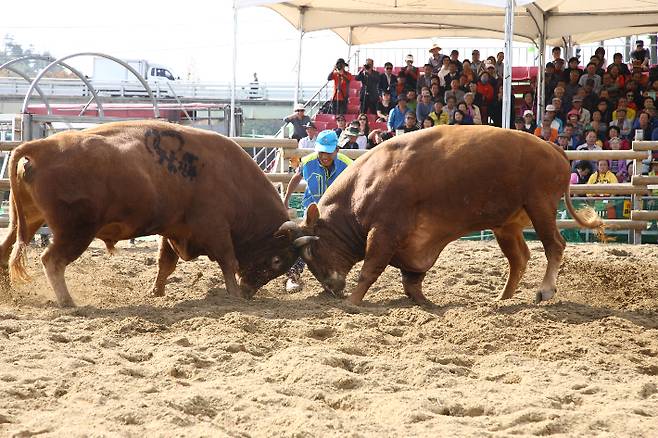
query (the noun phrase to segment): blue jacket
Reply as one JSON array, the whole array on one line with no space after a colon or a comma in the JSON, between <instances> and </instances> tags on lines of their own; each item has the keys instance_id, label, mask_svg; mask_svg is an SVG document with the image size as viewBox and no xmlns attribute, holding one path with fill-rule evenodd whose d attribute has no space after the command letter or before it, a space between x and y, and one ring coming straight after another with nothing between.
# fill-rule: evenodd
<instances>
[{"instance_id":1,"label":"blue jacket","mask_svg":"<svg viewBox=\"0 0 658 438\"><path fill-rule=\"evenodd\" d=\"M398 108L397 104L389 113L388 123L388 127L389 131L393 131L397 129L401 129L404 126L406 113L410 111L409 107L403 112Z\"/></svg>"},{"instance_id":2,"label":"blue jacket","mask_svg":"<svg viewBox=\"0 0 658 438\"><path fill-rule=\"evenodd\" d=\"M353 161L342 153L338 153L331 167L326 169L320 162L318 158L318 152L302 157L301 164L301 169L303 178L307 184L302 203L305 210L313 203L318 203L321 197L327 189L336 179Z\"/></svg>"}]
</instances>

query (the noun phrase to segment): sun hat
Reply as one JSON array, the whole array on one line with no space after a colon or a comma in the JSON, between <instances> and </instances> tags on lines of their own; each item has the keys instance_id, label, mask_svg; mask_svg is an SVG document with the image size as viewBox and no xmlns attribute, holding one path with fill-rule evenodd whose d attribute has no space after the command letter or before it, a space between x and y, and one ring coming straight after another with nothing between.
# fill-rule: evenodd
<instances>
[{"instance_id":1,"label":"sun hat","mask_svg":"<svg viewBox=\"0 0 658 438\"><path fill-rule=\"evenodd\" d=\"M297 103L296 105L295 103L294 109L295 113L297 111L305 111L305 105L301 103Z\"/></svg>"},{"instance_id":2,"label":"sun hat","mask_svg":"<svg viewBox=\"0 0 658 438\"><path fill-rule=\"evenodd\" d=\"M333 153L336 149L338 142L338 137L336 133L332 130L324 130L318 134L315 143L315 151L318 152Z\"/></svg>"},{"instance_id":3,"label":"sun hat","mask_svg":"<svg viewBox=\"0 0 658 438\"><path fill-rule=\"evenodd\" d=\"M528 115L534 115L533 111L529 110L525 110L523 113L523 117L527 116Z\"/></svg>"},{"instance_id":4,"label":"sun hat","mask_svg":"<svg viewBox=\"0 0 658 438\"><path fill-rule=\"evenodd\" d=\"M440 51L443 49L437 44L435 42L429 50L429 52L433 52L435 50Z\"/></svg>"},{"instance_id":5,"label":"sun hat","mask_svg":"<svg viewBox=\"0 0 658 438\"><path fill-rule=\"evenodd\" d=\"M547 104L545 111L551 111L555 112L556 110L555 106L551 104L549 104L548 106Z\"/></svg>"}]
</instances>

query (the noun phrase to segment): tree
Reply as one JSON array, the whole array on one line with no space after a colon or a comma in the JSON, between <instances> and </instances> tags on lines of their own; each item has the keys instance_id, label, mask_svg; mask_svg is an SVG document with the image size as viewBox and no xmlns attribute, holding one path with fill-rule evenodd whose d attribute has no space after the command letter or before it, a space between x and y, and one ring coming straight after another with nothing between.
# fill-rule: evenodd
<instances>
[{"instance_id":1,"label":"tree","mask_svg":"<svg viewBox=\"0 0 658 438\"><path fill-rule=\"evenodd\" d=\"M0 50L0 65L11 60L25 56L36 55L53 58L48 51L42 53L38 53L31 44L25 50L21 44L16 42L12 34L6 34L4 37L4 43ZM30 60L13 65L14 68L23 72L31 77L35 77L49 62L44 60ZM66 69L59 66L54 66L46 75L46 77L73 78L76 77ZM0 71L0 76L7 77L17 77L18 75L6 69Z\"/></svg>"}]
</instances>

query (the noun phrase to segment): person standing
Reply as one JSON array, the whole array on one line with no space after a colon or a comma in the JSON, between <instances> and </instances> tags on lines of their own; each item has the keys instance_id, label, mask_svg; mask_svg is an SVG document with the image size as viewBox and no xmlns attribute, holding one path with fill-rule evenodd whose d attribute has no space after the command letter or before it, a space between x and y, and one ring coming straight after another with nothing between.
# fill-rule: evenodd
<instances>
[{"instance_id":1,"label":"person standing","mask_svg":"<svg viewBox=\"0 0 658 438\"><path fill-rule=\"evenodd\" d=\"M296 174L292 178L287 188L284 199L284 205L288 208L290 197L303 178L307 184L302 202L303 207L306 212L312 204L317 204L328 188L347 167L352 164L352 160L346 156L338 152L338 137L333 130L324 130L318 134L315 144L315 152L302 158L301 163ZM301 257L287 273L286 292L291 293L300 291L303 287L301 276L305 265Z\"/></svg>"},{"instance_id":2,"label":"person standing","mask_svg":"<svg viewBox=\"0 0 658 438\"><path fill-rule=\"evenodd\" d=\"M362 113L376 114L377 110L377 104L379 101L379 93L380 77L378 72L374 70L373 65L369 62L367 62L355 78L363 84L360 93L360 108Z\"/></svg>"},{"instance_id":3,"label":"person standing","mask_svg":"<svg viewBox=\"0 0 658 438\"><path fill-rule=\"evenodd\" d=\"M335 114L345 114L347 111L348 95L349 83L353 78L352 74L347 70L348 65L343 58L339 58L336 63L333 71L328 75L327 80L334 82L334 93L332 99L332 112Z\"/></svg>"}]
</instances>

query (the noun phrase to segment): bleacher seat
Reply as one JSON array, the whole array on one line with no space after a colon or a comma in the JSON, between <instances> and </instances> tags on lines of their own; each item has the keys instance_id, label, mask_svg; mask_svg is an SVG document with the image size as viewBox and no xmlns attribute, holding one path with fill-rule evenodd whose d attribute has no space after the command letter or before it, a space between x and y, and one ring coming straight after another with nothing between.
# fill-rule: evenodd
<instances>
[{"instance_id":1,"label":"bleacher seat","mask_svg":"<svg viewBox=\"0 0 658 438\"><path fill-rule=\"evenodd\" d=\"M320 114L320 113L315 116L315 122L331 122L335 121L335 115L331 114Z\"/></svg>"},{"instance_id":2,"label":"bleacher seat","mask_svg":"<svg viewBox=\"0 0 658 438\"><path fill-rule=\"evenodd\" d=\"M348 99L348 105L357 105L357 107L360 103L360 100L358 96L355 97L351 96Z\"/></svg>"},{"instance_id":3,"label":"bleacher seat","mask_svg":"<svg viewBox=\"0 0 658 438\"><path fill-rule=\"evenodd\" d=\"M358 115L360 108L360 107L359 103L354 104L348 103L347 109L347 113L354 116Z\"/></svg>"}]
</instances>

